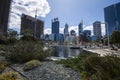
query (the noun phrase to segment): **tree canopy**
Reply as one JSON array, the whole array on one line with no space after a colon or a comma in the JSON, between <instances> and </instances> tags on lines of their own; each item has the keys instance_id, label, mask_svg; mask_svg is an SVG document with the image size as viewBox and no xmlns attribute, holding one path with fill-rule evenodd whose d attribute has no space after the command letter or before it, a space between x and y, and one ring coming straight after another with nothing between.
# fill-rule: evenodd
<instances>
[{"instance_id":1,"label":"tree canopy","mask_svg":"<svg viewBox=\"0 0 120 80\"><path fill-rule=\"evenodd\" d=\"M114 44L120 44L120 31L117 31L117 30L113 32L110 38L110 42Z\"/></svg>"}]
</instances>

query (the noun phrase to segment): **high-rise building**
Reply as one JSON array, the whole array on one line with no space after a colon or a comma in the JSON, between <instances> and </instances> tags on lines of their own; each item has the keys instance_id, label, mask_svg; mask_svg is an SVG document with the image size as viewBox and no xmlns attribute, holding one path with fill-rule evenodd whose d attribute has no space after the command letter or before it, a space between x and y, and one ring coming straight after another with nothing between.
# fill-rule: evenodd
<instances>
[{"instance_id":1,"label":"high-rise building","mask_svg":"<svg viewBox=\"0 0 120 80\"><path fill-rule=\"evenodd\" d=\"M83 22L82 20L78 26L78 31L79 29L78 33L79 31L79 36L82 35L83 31Z\"/></svg>"},{"instance_id":2,"label":"high-rise building","mask_svg":"<svg viewBox=\"0 0 120 80\"><path fill-rule=\"evenodd\" d=\"M66 22L64 30L64 34L65 36L69 36L69 34L68 27L69 27L67 23Z\"/></svg>"},{"instance_id":3,"label":"high-rise building","mask_svg":"<svg viewBox=\"0 0 120 80\"><path fill-rule=\"evenodd\" d=\"M84 32L86 35L87 36L91 36L91 30L84 30Z\"/></svg>"},{"instance_id":4,"label":"high-rise building","mask_svg":"<svg viewBox=\"0 0 120 80\"><path fill-rule=\"evenodd\" d=\"M59 34L59 22L58 18L54 18L52 21L52 34Z\"/></svg>"},{"instance_id":5,"label":"high-rise building","mask_svg":"<svg viewBox=\"0 0 120 80\"><path fill-rule=\"evenodd\" d=\"M37 38L41 39L41 37L43 34L44 25L44 21L40 20L30 16L23 14L22 13L21 20L21 34L22 34L27 30L31 31L32 35L33 36Z\"/></svg>"},{"instance_id":6,"label":"high-rise building","mask_svg":"<svg viewBox=\"0 0 120 80\"><path fill-rule=\"evenodd\" d=\"M83 42L86 41L84 42L89 41L91 40L91 30L84 30L83 33L82 40Z\"/></svg>"},{"instance_id":7,"label":"high-rise building","mask_svg":"<svg viewBox=\"0 0 120 80\"><path fill-rule=\"evenodd\" d=\"M120 3L116 3L118 4L114 4L104 8L105 24L106 26L106 32L109 36L110 35L112 34L114 30L119 30L120 32Z\"/></svg>"},{"instance_id":8,"label":"high-rise building","mask_svg":"<svg viewBox=\"0 0 120 80\"><path fill-rule=\"evenodd\" d=\"M94 35L97 37L97 40L100 40L102 35L101 32L101 22L99 21L95 21L93 24L93 31Z\"/></svg>"},{"instance_id":9,"label":"high-rise building","mask_svg":"<svg viewBox=\"0 0 120 80\"><path fill-rule=\"evenodd\" d=\"M0 0L0 33L2 34L7 32L8 26L8 21L10 9L11 0Z\"/></svg>"}]
</instances>

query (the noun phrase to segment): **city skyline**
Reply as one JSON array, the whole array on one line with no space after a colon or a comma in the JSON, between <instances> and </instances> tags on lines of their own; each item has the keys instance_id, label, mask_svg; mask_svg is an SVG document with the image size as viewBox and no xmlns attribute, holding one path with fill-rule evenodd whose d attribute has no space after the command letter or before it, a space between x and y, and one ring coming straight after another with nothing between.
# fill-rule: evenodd
<instances>
[{"instance_id":1,"label":"city skyline","mask_svg":"<svg viewBox=\"0 0 120 80\"><path fill-rule=\"evenodd\" d=\"M13 28L19 28L20 23L17 23L20 21L15 22L14 20L18 19L20 15L21 17L21 13L27 13L29 15L34 16L36 8L37 8L38 12L38 18L44 20L45 22L45 31L49 31L51 27L51 19L58 17L60 21L60 32L63 32L63 30L65 23L68 23L70 29L69 30L73 29L77 31L77 27L81 20L82 18L83 20L83 24L87 27L83 29L91 29L92 31L92 23L95 21L100 21L104 22L104 7L120 2L119 0L115 0L113 1L109 0L103 1L105 0L94 0L90 1L86 0L82 1L78 0L56 0L58 1L50 0L29 0L23 1L25 0L16 1L18 0L13 0L11 13L10 15L12 18L10 22L10 27Z\"/></svg>"}]
</instances>

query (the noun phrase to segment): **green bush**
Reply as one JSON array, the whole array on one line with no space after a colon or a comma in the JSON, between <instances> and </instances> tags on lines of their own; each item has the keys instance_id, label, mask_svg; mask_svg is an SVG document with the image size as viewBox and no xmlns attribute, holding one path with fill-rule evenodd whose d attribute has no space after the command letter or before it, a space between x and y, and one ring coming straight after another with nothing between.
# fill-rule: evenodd
<instances>
[{"instance_id":1,"label":"green bush","mask_svg":"<svg viewBox=\"0 0 120 80\"><path fill-rule=\"evenodd\" d=\"M17 72L7 72L0 75L0 80L23 80Z\"/></svg>"},{"instance_id":2,"label":"green bush","mask_svg":"<svg viewBox=\"0 0 120 80\"><path fill-rule=\"evenodd\" d=\"M105 80L103 79L108 80L119 80L120 78L120 71L119 73L120 69L120 66L119 68L120 64L120 58L113 55L112 56L98 57L91 57L87 58L85 62L86 64L85 71L86 69L87 73L91 73L89 74L88 75L91 80L96 77L97 79L95 80Z\"/></svg>"},{"instance_id":3,"label":"green bush","mask_svg":"<svg viewBox=\"0 0 120 80\"><path fill-rule=\"evenodd\" d=\"M18 41L17 40L16 38L10 38L9 40L8 38L6 43L7 45L10 44L14 44Z\"/></svg>"},{"instance_id":4,"label":"green bush","mask_svg":"<svg viewBox=\"0 0 120 80\"><path fill-rule=\"evenodd\" d=\"M8 45L6 50L9 54L6 56L8 60L9 58L11 61L18 62L25 62L29 61L33 59L43 60L47 57L49 56L49 52L46 50L47 51L43 51L43 49L44 45L37 42L28 41L30 42L25 41L21 41L13 45L9 46Z\"/></svg>"},{"instance_id":5,"label":"green bush","mask_svg":"<svg viewBox=\"0 0 120 80\"><path fill-rule=\"evenodd\" d=\"M29 70L30 70L39 66L40 66L40 61L36 60L32 60L26 63L25 64L23 68L24 71Z\"/></svg>"},{"instance_id":6,"label":"green bush","mask_svg":"<svg viewBox=\"0 0 120 80\"><path fill-rule=\"evenodd\" d=\"M101 57L99 55L92 53L86 52L88 53L80 54L78 57L71 59L56 61L58 63L63 64L67 67L70 67L80 72L83 79L84 80L120 80L120 58L115 55L113 55Z\"/></svg>"},{"instance_id":7,"label":"green bush","mask_svg":"<svg viewBox=\"0 0 120 80\"><path fill-rule=\"evenodd\" d=\"M0 61L0 72L1 74L2 70L3 72L6 67L6 62Z\"/></svg>"},{"instance_id":8,"label":"green bush","mask_svg":"<svg viewBox=\"0 0 120 80\"><path fill-rule=\"evenodd\" d=\"M36 42L38 40L32 36L24 36L20 38L22 39L20 40L25 41L32 41Z\"/></svg>"}]
</instances>

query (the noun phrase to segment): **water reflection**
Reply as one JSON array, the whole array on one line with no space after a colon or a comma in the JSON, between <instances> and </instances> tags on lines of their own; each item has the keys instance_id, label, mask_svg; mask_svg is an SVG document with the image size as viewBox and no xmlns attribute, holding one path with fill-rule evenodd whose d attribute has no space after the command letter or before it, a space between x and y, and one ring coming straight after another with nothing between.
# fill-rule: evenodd
<instances>
[{"instance_id":1,"label":"water reflection","mask_svg":"<svg viewBox=\"0 0 120 80\"><path fill-rule=\"evenodd\" d=\"M52 56L62 58L67 58L74 57L80 54L81 50L79 49L70 49L70 46L67 46L62 45L58 46L54 46L54 55Z\"/></svg>"}]
</instances>

